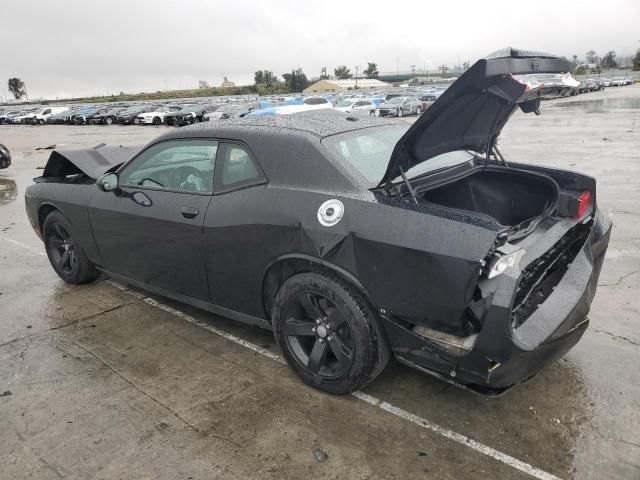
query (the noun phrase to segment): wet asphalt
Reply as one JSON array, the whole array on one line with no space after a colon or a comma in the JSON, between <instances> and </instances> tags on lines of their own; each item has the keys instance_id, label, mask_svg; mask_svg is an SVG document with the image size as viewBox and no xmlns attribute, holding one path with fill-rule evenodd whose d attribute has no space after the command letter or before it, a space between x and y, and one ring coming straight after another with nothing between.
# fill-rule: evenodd
<instances>
[{"instance_id":1,"label":"wet asphalt","mask_svg":"<svg viewBox=\"0 0 640 480\"><path fill-rule=\"evenodd\" d=\"M165 299L153 297L181 313L165 310L102 279L86 286L67 286L52 272L41 243L31 230L24 211L24 191L50 154L36 148L58 143L67 148L144 143L166 131L166 127L136 127L0 126L0 140L13 152L13 166L0 172L0 466L0 479L119 478L127 479L284 478L426 478L449 479L484 478L533 478L509 461L502 461L351 396L335 398L306 387L285 366L192 322L199 322L278 354L271 334ZM504 130L500 145L507 161L532 162L584 172L598 179L598 204L615 225L585 336L568 355L523 385L497 399L479 397L393 362L364 392L396 407L562 479L640 478L640 160L640 84L543 103L541 117L516 113ZM313 456L316 448L328 456Z\"/></svg>"}]
</instances>

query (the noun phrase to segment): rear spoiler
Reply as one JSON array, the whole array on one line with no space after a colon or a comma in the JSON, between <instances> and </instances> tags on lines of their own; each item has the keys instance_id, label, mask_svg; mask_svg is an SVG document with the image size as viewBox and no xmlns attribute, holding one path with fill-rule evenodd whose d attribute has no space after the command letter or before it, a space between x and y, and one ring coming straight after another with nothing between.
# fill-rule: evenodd
<instances>
[{"instance_id":1,"label":"rear spoiler","mask_svg":"<svg viewBox=\"0 0 640 480\"><path fill-rule=\"evenodd\" d=\"M100 144L92 149L60 150L54 150L51 154L44 169L42 177L44 178L51 177L62 178L70 175L83 174L93 179L97 179L103 174L112 168L128 161L142 149L142 146L125 147L121 146L115 147L108 147Z\"/></svg>"}]
</instances>

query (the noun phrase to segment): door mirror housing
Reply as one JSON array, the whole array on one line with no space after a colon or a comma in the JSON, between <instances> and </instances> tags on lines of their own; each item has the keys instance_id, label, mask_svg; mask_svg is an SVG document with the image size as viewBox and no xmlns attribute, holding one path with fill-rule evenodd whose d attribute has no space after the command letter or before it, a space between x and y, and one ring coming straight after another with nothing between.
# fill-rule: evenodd
<instances>
[{"instance_id":1,"label":"door mirror housing","mask_svg":"<svg viewBox=\"0 0 640 480\"><path fill-rule=\"evenodd\" d=\"M102 191L107 192L114 191L118 186L118 175L115 173L106 173L99 178L96 183L97 187Z\"/></svg>"}]
</instances>

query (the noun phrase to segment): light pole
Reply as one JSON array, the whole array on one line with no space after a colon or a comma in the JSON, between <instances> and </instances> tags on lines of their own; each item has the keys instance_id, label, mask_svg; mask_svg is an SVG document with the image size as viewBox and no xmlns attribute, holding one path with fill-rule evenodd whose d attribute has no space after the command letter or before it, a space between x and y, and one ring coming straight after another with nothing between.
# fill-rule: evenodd
<instances>
[{"instance_id":1,"label":"light pole","mask_svg":"<svg viewBox=\"0 0 640 480\"><path fill-rule=\"evenodd\" d=\"M358 89L358 76L359 66L355 66L355 89Z\"/></svg>"}]
</instances>

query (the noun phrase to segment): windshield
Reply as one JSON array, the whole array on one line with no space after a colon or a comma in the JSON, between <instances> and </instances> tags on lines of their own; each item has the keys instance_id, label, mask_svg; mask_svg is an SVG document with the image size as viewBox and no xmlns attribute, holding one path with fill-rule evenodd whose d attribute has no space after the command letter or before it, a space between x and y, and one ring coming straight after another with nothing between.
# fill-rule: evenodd
<instances>
[{"instance_id":1,"label":"windshield","mask_svg":"<svg viewBox=\"0 0 640 480\"><path fill-rule=\"evenodd\" d=\"M403 102L404 98L405 97L395 97L387 101L387 103L392 104L399 104Z\"/></svg>"},{"instance_id":2,"label":"windshield","mask_svg":"<svg viewBox=\"0 0 640 480\"><path fill-rule=\"evenodd\" d=\"M349 100L342 100L336 104L336 107L349 107L352 105L353 101Z\"/></svg>"},{"instance_id":3,"label":"windshield","mask_svg":"<svg viewBox=\"0 0 640 480\"><path fill-rule=\"evenodd\" d=\"M350 167L363 177L369 188L377 186L383 177L396 144L411 125L392 125L362 129L331 136L324 139L322 143L333 152ZM428 172L461 164L472 160L475 156L472 152L464 151L453 151L436 156L416 165L406 172L408 178L412 178ZM397 178L393 182L401 179Z\"/></svg>"}]
</instances>

